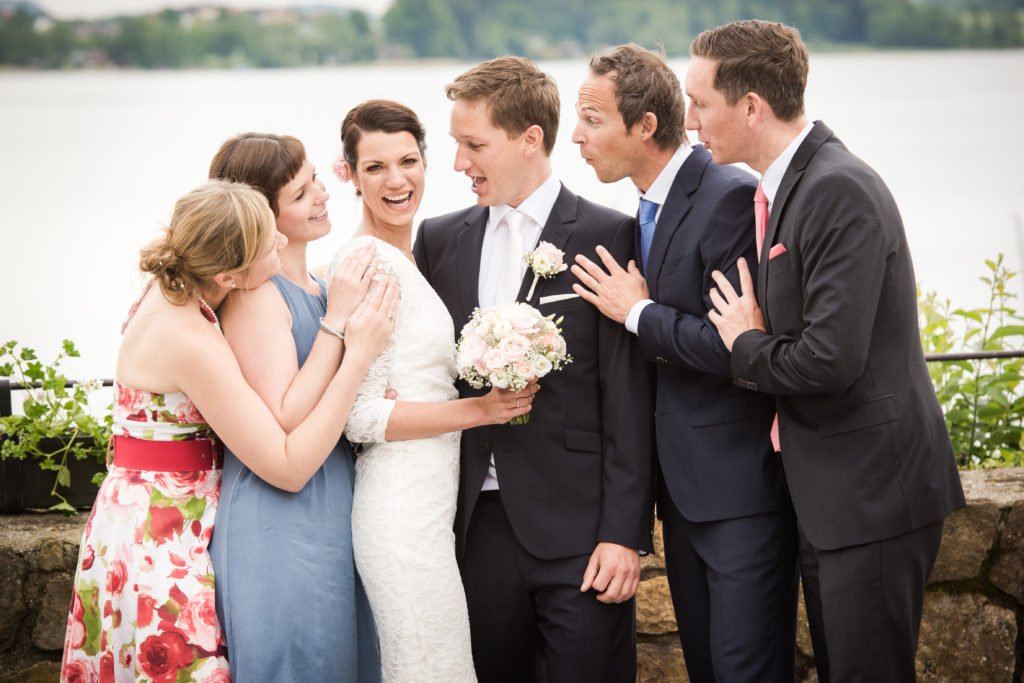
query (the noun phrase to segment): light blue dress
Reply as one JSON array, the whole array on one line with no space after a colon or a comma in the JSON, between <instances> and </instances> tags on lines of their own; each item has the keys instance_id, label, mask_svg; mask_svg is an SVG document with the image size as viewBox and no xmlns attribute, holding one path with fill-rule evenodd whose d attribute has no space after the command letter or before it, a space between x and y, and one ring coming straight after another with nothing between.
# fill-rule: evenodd
<instances>
[{"instance_id":1,"label":"light blue dress","mask_svg":"<svg viewBox=\"0 0 1024 683\"><path fill-rule=\"evenodd\" d=\"M372 612L354 565L351 529L351 514L354 474L353 453L344 438L301 491L291 494L267 484L226 450L221 493L210 551L215 573L217 610L226 638L234 683L313 681L376 683L381 680L380 661ZM326 290L322 281L318 297L278 275L273 280L292 313L292 329L300 367L308 356L326 308Z\"/></svg>"}]
</instances>

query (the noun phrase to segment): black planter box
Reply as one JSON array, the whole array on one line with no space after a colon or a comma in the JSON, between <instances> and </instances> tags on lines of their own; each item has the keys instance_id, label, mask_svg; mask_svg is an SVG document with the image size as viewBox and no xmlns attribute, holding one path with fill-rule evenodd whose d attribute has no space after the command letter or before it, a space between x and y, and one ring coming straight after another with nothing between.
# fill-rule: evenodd
<instances>
[{"instance_id":1,"label":"black planter box","mask_svg":"<svg viewBox=\"0 0 1024 683\"><path fill-rule=\"evenodd\" d=\"M30 509L46 509L60 502L51 492L57 475L56 471L40 469L35 461L30 459L20 460L11 458L0 461L0 513L15 513ZM99 488L91 482L93 475L106 469L106 465L91 458L79 460L69 456L67 465L70 472L71 487L57 487L60 494L66 498L69 504L77 508L88 508L93 505Z\"/></svg>"}]
</instances>

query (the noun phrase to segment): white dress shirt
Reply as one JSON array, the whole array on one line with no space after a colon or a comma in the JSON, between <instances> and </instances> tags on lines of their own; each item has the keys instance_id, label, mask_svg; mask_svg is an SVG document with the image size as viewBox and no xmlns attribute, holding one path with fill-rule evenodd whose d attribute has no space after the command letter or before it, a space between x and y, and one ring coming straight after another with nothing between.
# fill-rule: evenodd
<instances>
[{"instance_id":1,"label":"white dress shirt","mask_svg":"<svg viewBox=\"0 0 1024 683\"><path fill-rule=\"evenodd\" d=\"M796 151L813 128L813 122L808 122L805 126L780 155L770 165L766 170L761 181L762 189L769 200L769 214L774 204L774 200L786 171L795 155Z\"/></svg>"},{"instance_id":2,"label":"white dress shirt","mask_svg":"<svg viewBox=\"0 0 1024 683\"><path fill-rule=\"evenodd\" d=\"M499 294L498 290L505 262L505 255L510 247L508 240L508 230L498 230L498 226L507 213L514 209L510 205L490 206L481 252L478 291L478 299L481 307L496 305ZM522 244L521 249L524 254L536 247L543 227L546 223L561 190L561 182L553 174L516 208L524 217L522 228ZM482 490L497 490L499 486L492 455L491 460ZM527 265L524 258L521 273L525 276Z\"/></svg>"}]
</instances>

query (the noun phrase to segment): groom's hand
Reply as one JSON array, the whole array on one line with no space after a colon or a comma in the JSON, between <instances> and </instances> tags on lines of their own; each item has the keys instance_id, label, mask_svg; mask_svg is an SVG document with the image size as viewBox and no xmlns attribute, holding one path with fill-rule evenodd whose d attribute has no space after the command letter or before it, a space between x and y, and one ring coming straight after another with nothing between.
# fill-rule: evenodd
<instances>
[{"instance_id":1,"label":"groom's hand","mask_svg":"<svg viewBox=\"0 0 1024 683\"><path fill-rule=\"evenodd\" d=\"M584 574L581 592L586 592L592 588L598 592L597 600L607 604L619 603L628 600L634 596L638 588L640 575L640 563L638 551L618 544L607 542L599 542L594 551Z\"/></svg>"}]
</instances>

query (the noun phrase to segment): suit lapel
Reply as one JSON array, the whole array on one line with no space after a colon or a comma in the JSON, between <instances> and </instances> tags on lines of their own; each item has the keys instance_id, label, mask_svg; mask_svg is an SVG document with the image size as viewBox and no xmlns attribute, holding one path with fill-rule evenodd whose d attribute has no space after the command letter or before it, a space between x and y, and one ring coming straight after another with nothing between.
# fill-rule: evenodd
<instances>
[{"instance_id":1,"label":"suit lapel","mask_svg":"<svg viewBox=\"0 0 1024 683\"><path fill-rule=\"evenodd\" d=\"M487 209L483 207L475 207L468 215L456 238L456 261L459 303L460 301L463 322L469 319L473 311L479 304L479 277L482 246L488 215Z\"/></svg>"},{"instance_id":2,"label":"suit lapel","mask_svg":"<svg viewBox=\"0 0 1024 683\"><path fill-rule=\"evenodd\" d=\"M704 171L711 158L710 154L701 146L697 144L691 151L677 173L658 220L647 261L646 277L651 298L658 301L657 280L670 244L674 235L692 207L690 197L697 189Z\"/></svg>"},{"instance_id":3,"label":"suit lapel","mask_svg":"<svg viewBox=\"0 0 1024 683\"><path fill-rule=\"evenodd\" d=\"M833 136L833 132L823 123L818 121L798 148L784 175L772 205L761 255L762 266L767 266L766 260L771 247L775 242L775 237L788 200L801 178L806 168L820 147ZM759 301L765 302L768 267L759 267L758 272L757 292ZM768 323L766 307L762 306L762 312L765 317L765 322Z\"/></svg>"},{"instance_id":4,"label":"suit lapel","mask_svg":"<svg viewBox=\"0 0 1024 683\"><path fill-rule=\"evenodd\" d=\"M563 185L552 208L547 221L540 234L538 241L546 241L563 251L571 233L571 224L577 220L578 198ZM517 301L526 301L526 297L533 282L534 275L531 269L527 268L520 290ZM557 278L539 278L533 299L537 300L547 284Z\"/></svg>"}]
</instances>

